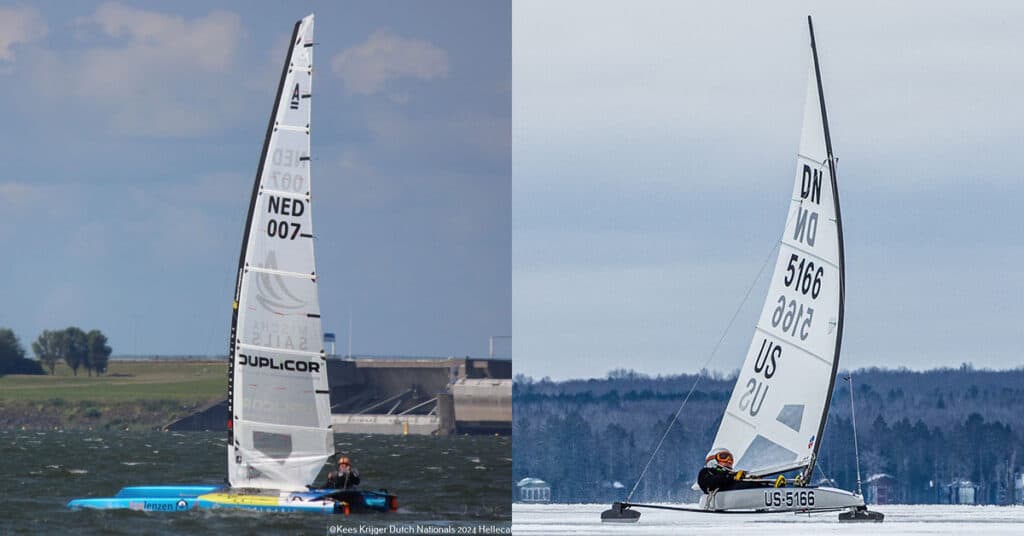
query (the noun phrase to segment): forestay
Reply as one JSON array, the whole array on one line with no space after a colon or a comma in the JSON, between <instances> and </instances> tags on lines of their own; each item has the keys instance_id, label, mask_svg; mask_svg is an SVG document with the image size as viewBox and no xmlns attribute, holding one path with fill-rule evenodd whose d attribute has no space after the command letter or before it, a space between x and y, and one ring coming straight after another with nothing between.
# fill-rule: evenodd
<instances>
[{"instance_id":1,"label":"forestay","mask_svg":"<svg viewBox=\"0 0 1024 536\"><path fill-rule=\"evenodd\" d=\"M756 329L713 446L726 448L734 453L737 468L760 474L771 474L813 465L824 423L838 361L841 338L843 309L843 264L841 223L824 104L816 65L812 32L812 58L807 88L802 131L791 203L769 289Z\"/></svg>"},{"instance_id":2,"label":"forestay","mask_svg":"<svg viewBox=\"0 0 1024 536\"><path fill-rule=\"evenodd\" d=\"M229 379L230 444L228 448L229 481L232 487L290 490L306 490L334 451L331 431L327 371L323 347L312 232L310 181L310 124L313 36L313 14L298 22L293 33L256 178L241 254L231 337L231 359Z\"/></svg>"}]
</instances>

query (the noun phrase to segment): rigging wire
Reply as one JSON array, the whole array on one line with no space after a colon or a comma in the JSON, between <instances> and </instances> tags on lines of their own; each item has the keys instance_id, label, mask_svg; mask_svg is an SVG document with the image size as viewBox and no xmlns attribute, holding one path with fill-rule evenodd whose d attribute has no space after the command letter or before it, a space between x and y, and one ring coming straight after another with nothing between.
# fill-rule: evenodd
<instances>
[{"instance_id":1,"label":"rigging wire","mask_svg":"<svg viewBox=\"0 0 1024 536\"><path fill-rule=\"evenodd\" d=\"M816 458L815 469L821 472L822 475L826 481L835 482L828 475L829 471L824 466L823 460L820 458ZM811 482L807 482L804 484L811 484Z\"/></svg>"},{"instance_id":2,"label":"rigging wire","mask_svg":"<svg viewBox=\"0 0 1024 536\"><path fill-rule=\"evenodd\" d=\"M782 233L765 258L756 276L748 288L743 298L736 309L722 334L702 366L695 380L667 427L665 431L645 465L625 501L631 501L641 482L668 435L688 401L691 397L700 381L704 377L706 369L716 354L743 307L749 299L751 293L763 274L765 268L773 257L780 246L795 210L791 210Z\"/></svg>"}]
</instances>

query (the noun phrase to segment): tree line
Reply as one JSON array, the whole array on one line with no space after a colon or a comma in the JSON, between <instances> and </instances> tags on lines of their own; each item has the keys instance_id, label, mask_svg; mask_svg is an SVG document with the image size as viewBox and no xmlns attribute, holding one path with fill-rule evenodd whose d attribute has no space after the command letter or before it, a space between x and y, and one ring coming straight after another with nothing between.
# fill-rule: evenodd
<instances>
[{"instance_id":1,"label":"tree line","mask_svg":"<svg viewBox=\"0 0 1024 536\"><path fill-rule=\"evenodd\" d=\"M853 375L862 480L884 472L894 478L891 500L904 503L937 503L947 501L950 484L967 479L976 486L978 503L1005 504L1016 501L1013 478L1024 469L1024 402L1024 369L1001 371L978 370L967 366L922 372L875 369L855 371ZM556 382L517 376L513 389L514 419L513 478L540 477L552 486L552 499L557 502L606 502L623 499L630 491L697 376L687 375L651 378L631 371L616 371L607 378ZM705 374L637 487L633 501L694 502L699 494L690 488L713 440L736 378ZM849 382L838 377L813 481L852 490L857 490Z\"/></svg>"},{"instance_id":2,"label":"tree line","mask_svg":"<svg viewBox=\"0 0 1024 536\"><path fill-rule=\"evenodd\" d=\"M80 328L72 326L62 330L44 330L31 345L36 360L29 359L17 336L10 329L0 328L0 374L43 374L45 366L52 375L58 362L63 360L72 370L75 377L80 368L84 368L89 375L105 373L112 350L105 335L99 329L86 332Z\"/></svg>"}]
</instances>

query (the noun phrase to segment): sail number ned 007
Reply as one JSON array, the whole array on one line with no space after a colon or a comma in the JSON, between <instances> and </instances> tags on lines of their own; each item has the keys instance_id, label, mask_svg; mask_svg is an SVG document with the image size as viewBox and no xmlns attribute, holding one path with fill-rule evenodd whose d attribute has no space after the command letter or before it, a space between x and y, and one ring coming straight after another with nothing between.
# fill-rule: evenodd
<instances>
[{"instance_id":1,"label":"sail number ned 007","mask_svg":"<svg viewBox=\"0 0 1024 536\"><path fill-rule=\"evenodd\" d=\"M791 508L808 507L814 506L815 503L814 490L766 490L764 493L764 503L766 507L787 507Z\"/></svg>"},{"instance_id":2,"label":"sail number ned 007","mask_svg":"<svg viewBox=\"0 0 1024 536\"><path fill-rule=\"evenodd\" d=\"M302 200L270 195L267 204L268 213L282 216L301 217L305 212L306 205ZM267 224L267 236L293 240L300 235L301 223L284 219L277 219L269 218Z\"/></svg>"}]
</instances>

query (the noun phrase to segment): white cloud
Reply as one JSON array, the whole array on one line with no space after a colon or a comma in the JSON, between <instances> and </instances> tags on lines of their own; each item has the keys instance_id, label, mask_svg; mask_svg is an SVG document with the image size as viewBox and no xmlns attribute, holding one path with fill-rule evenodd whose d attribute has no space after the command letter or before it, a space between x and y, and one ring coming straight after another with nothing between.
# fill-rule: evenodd
<instances>
[{"instance_id":1,"label":"white cloud","mask_svg":"<svg viewBox=\"0 0 1024 536\"><path fill-rule=\"evenodd\" d=\"M128 65L117 63L122 67L141 67L141 60L182 62L192 64L206 71L214 72L226 68L234 57L242 22L237 14L221 11L215 11L203 17L188 21L181 17L125 6L115 3L107 3L98 7L94 15L78 19L79 24L98 26L102 33L110 37L127 38L127 46L120 48L98 49L93 51L93 60L128 61Z\"/></svg>"},{"instance_id":2,"label":"white cloud","mask_svg":"<svg viewBox=\"0 0 1024 536\"><path fill-rule=\"evenodd\" d=\"M18 44L25 44L43 38L47 33L48 29L37 10L29 7L0 7L0 61L11 62L16 58L12 47Z\"/></svg>"},{"instance_id":3,"label":"white cloud","mask_svg":"<svg viewBox=\"0 0 1024 536\"><path fill-rule=\"evenodd\" d=\"M402 38L386 30L378 30L371 35L366 42L343 51L334 57L331 62L332 71L342 79L348 92L356 94L371 95L383 90L388 81L406 78L429 80L446 76L450 70L448 55L444 50L426 41ZM398 102L402 102L402 94L396 93L391 97Z\"/></svg>"},{"instance_id":4,"label":"white cloud","mask_svg":"<svg viewBox=\"0 0 1024 536\"><path fill-rule=\"evenodd\" d=\"M240 17L234 13L216 11L192 19L105 2L92 15L76 19L74 23L79 29L76 36L82 44L71 52L44 50L34 55L30 74L39 95L50 98L56 106L67 104L94 115L89 120L118 134L134 136L189 136L214 131L240 110L239 98L225 88L236 84L233 66L243 32Z\"/></svg>"},{"instance_id":5,"label":"white cloud","mask_svg":"<svg viewBox=\"0 0 1024 536\"><path fill-rule=\"evenodd\" d=\"M105 36L126 40L123 45L86 50L74 72L74 90L77 95L102 103L113 111L112 124L118 131L132 134L185 135L204 132L214 128L218 115L209 104L223 101L222 92L208 83L210 78L217 78L230 69L242 31L240 17L236 14L219 11L191 20L180 17L113 4L102 4L93 16L78 20L80 24L97 26Z\"/></svg>"}]
</instances>

